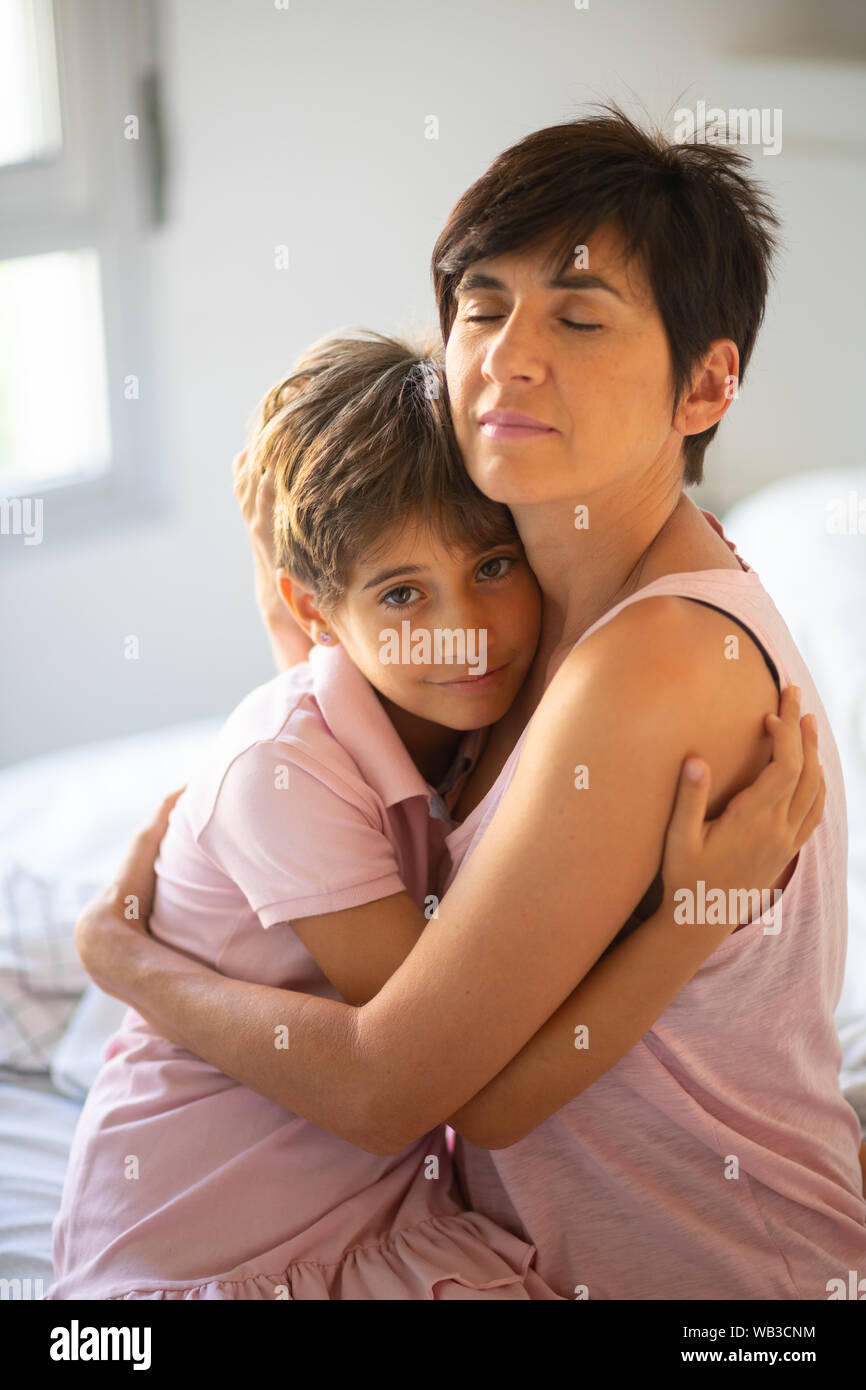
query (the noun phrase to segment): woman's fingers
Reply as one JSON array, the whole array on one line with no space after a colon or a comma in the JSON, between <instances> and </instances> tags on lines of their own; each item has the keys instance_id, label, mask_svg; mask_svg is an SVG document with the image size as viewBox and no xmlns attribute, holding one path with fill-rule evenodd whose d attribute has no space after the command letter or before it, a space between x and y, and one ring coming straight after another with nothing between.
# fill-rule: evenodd
<instances>
[{"instance_id":1,"label":"woman's fingers","mask_svg":"<svg viewBox=\"0 0 866 1390\"><path fill-rule=\"evenodd\" d=\"M161 840L166 831L170 814L180 797L186 789L186 784L166 797L161 804L145 832L155 837L158 844Z\"/></svg>"},{"instance_id":2,"label":"woman's fingers","mask_svg":"<svg viewBox=\"0 0 866 1390\"><path fill-rule=\"evenodd\" d=\"M273 525L275 495L274 490L273 471L269 467L257 480L256 507L260 524L265 523L269 532Z\"/></svg>"},{"instance_id":3,"label":"woman's fingers","mask_svg":"<svg viewBox=\"0 0 866 1390\"><path fill-rule=\"evenodd\" d=\"M255 544L261 545L269 558L273 548L274 503L275 499L273 468L269 465L262 469L256 454L246 449L236 455L233 461L234 492L240 506L244 522Z\"/></svg>"},{"instance_id":4,"label":"woman's fingers","mask_svg":"<svg viewBox=\"0 0 866 1390\"><path fill-rule=\"evenodd\" d=\"M154 867L159 851L160 844L166 832L170 815L177 801L186 788L182 787L164 799L153 818L133 838L115 879L104 896L117 906L131 898L135 899L135 912L125 914L132 920L148 916L152 902L154 881Z\"/></svg>"},{"instance_id":5,"label":"woman's fingers","mask_svg":"<svg viewBox=\"0 0 866 1390\"><path fill-rule=\"evenodd\" d=\"M232 464L234 492L243 509L248 505L248 501L254 482L253 475L249 465L248 452L245 448L239 452L235 457Z\"/></svg>"}]
</instances>

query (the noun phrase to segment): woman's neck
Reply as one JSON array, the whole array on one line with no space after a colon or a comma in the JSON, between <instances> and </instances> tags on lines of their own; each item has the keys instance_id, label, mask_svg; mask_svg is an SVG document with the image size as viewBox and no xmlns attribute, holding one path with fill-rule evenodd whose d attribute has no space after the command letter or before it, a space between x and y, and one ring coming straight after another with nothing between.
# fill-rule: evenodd
<instances>
[{"instance_id":1,"label":"woman's neck","mask_svg":"<svg viewBox=\"0 0 866 1390\"><path fill-rule=\"evenodd\" d=\"M533 547L531 531L527 554L544 593L542 629L532 673L539 681L535 704L572 647L597 620L631 594L667 574L717 569L741 570L740 563L688 495L679 490L678 495L647 508L645 517L625 512L597 520L596 533L584 532L577 545L551 547L543 542ZM536 559L528 553L537 550Z\"/></svg>"},{"instance_id":2,"label":"woman's neck","mask_svg":"<svg viewBox=\"0 0 866 1390\"><path fill-rule=\"evenodd\" d=\"M690 511L705 525L698 509L684 496L678 481L675 490L672 486L652 499L645 497L594 498L589 500L587 529L568 529L568 518L563 526L563 503L513 509L528 561L537 578L544 597L542 628L535 664L546 667L562 658L600 617L635 591L665 571L661 551L663 541L668 554L673 535L694 523Z\"/></svg>"}]
</instances>

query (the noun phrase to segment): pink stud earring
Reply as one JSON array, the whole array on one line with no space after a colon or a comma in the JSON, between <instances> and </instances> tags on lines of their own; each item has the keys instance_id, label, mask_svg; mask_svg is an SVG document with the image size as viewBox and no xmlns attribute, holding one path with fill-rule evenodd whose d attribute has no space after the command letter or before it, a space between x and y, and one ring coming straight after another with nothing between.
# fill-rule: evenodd
<instances>
[{"instance_id":1,"label":"pink stud earring","mask_svg":"<svg viewBox=\"0 0 866 1390\"><path fill-rule=\"evenodd\" d=\"M326 632L319 633L319 640L324 643L330 643L332 639L330 634Z\"/></svg>"}]
</instances>

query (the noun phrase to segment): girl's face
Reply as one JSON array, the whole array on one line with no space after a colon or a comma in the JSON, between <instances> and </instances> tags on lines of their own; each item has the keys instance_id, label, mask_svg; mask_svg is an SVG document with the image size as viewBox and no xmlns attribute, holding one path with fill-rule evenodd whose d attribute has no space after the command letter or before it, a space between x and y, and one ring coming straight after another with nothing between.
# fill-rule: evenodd
<instances>
[{"instance_id":1,"label":"girl's face","mask_svg":"<svg viewBox=\"0 0 866 1390\"><path fill-rule=\"evenodd\" d=\"M497 721L511 705L532 662L540 629L541 595L518 540L476 552L452 553L419 522L409 522L389 532L374 560L351 568L346 594L326 620L356 665L385 700L427 721L458 731L479 728Z\"/></svg>"},{"instance_id":2,"label":"girl's face","mask_svg":"<svg viewBox=\"0 0 866 1390\"><path fill-rule=\"evenodd\" d=\"M462 277L456 292L457 313L446 347L446 374L454 427L470 477L487 496L510 506L551 502L577 503L610 486L632 489L640 478L669 456L675 461L682 441L672 424L673 387L670 355L664 326L641 267L624 259L621 237L609 226L600 228L563 277L555 279L542 251L507 254L473 264Z\"/></svg>"}]
</instances>

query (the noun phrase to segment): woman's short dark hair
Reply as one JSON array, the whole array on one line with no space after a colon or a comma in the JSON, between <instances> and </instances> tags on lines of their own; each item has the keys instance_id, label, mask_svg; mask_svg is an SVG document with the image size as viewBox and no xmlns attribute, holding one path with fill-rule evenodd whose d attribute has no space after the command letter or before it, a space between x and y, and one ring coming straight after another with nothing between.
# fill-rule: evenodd
<instances>
[{"instance_id":1,"label":"woman's short dark hair","mask_svg":"<svg viewBox=\"0 0 866 1390\"><path fill-rule=\"evenodd\" d=\"M748 155L727 143L671 143L657 130L644 130L613 104L603 104L600 113L536 131L502 153L458 201L434 247L432 271L443 338L446 343L456 315L455 288L467 267L484 258L550 246L552 263L564 269L597 228L611 221L624 236L627 256L641 259L668 337L673 366L674 410L709 344L716 338L731 338L739 349L739 381L743 378L762 321L779 224L765 190L751 177ZM719 425L684 440L684 483L702 482L704 453Z\"/></svg>"}]
</instances>

